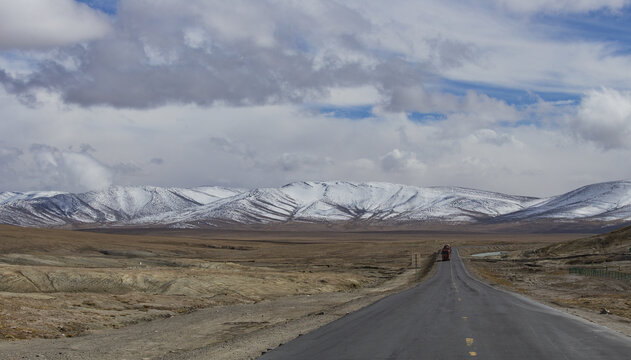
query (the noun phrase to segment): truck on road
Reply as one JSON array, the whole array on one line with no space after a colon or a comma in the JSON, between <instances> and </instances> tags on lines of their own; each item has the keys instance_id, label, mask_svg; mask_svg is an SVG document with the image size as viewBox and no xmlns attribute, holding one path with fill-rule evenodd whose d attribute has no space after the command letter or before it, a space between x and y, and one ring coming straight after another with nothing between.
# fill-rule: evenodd
<instances>
[{"instance_id":1,"label":"truck on road","mask_svg":"<svg viewBox=\"0 0 631 360\"><path fill-rule=\"evenodd\" d=\"M445 244L441 252L442 257L442 261L448 261L450 260L451 248L449 244Z\"/></svg>"}]
</instances>

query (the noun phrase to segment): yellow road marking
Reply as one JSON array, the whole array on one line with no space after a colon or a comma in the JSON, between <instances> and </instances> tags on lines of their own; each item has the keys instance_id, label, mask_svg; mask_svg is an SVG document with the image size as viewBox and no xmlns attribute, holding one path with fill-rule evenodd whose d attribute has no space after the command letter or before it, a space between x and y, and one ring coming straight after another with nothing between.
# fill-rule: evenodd
<instances>
[{"instance_id":1,"label":"yellow road marking","mask_svg":"<svg viewBox=\"0 0 631 360\"><path fill-rule=\"evenodd\" d=\"M462 301L462 299L460 298L458 298L458 301Z\"/></svg>"},{"instance_id":2,"label":"yellow road marking","mask_svg":"<svg viewBox=\"0 0 631 360\"><path fill-rule=\"evenodd\" d=\"M473 351L471 351L470 350L469 355L473 357L477 356L477 353Z\"/></svg>"},{"instance_id":3,"label":"yellow road marking","mask_svg":"<svg viewBox=\"0 0 631 360\"><path fill-rule=\"evenodd\" d=\"M464 320L467 320L469 318L466 316L462 316L463 321Z\"/></svg>"},{"instance_id":4,"label":"yellow road marking","mask_svg":"<svg viewBox=\"0 0 631 360\"><path fill-rule=\"evenodd\" d=\"M472 338L466 338L466 342L467 346L472 346L474 341L474 339Z\"/></svg>"}]
</instances>

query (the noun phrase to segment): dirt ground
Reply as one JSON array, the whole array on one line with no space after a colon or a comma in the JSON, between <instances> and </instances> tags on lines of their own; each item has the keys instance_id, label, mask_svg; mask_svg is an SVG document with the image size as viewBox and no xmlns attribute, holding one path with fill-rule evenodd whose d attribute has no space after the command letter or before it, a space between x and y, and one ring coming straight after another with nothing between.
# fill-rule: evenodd
<instances>
[{"instance_id":1,"label":"dirt ground","mask_svg":"<svg viewBox=\"0 0 631 360\"><path fill-rule=\"evenodd\" d=\"M569 268L599 269L631 274L631 228L626 228L611 234L581 238L552 245L510 244L463 248L459 251L467 261L469 269L480 278L489 283L522 294L631 336L631 280L618 280L609 278L571 274ZM488 252L499 252L502 254L480 257L470 255Z\"/></svg>"},{"instance_id":2,"label":"dirt ground","mask_svg":"<svg viewBox=\"0 0 631 360\"><path fill-rule=\"evenodd\" d=\"M361 288L373 288L411 268L414 253L425 259L439 244L431 240L419 241L405 234L393 239L387 234L352 234L216 232L155 232L151 234L118 235L71 231L28 229L0 226L0 336L6 339L53 338L78 336L95 330L123 327L141 322L183 314L204 308L236 304L251 304L288 296L343 292L351 292Z\"/></svg>"},{"instance_id":3,"label":"dirt ground","mask_svg":"<svg viewBox=\"0 0 631 360\"><path fill-rule=\"evenodd\" d=\"M464 256L494 249L525 251L580 237L576 234L503 234L476 232L460 233L444 231L281 231L129 230L106 233L18 228L0 225L0 357L31 359L123 359L127 358L176 359L253 359L263 352L369 304L387 295L413 285L432 270L436 251L446 242L458 247ZM492 266L494 262L470 260L479 274L498 283L503 281L503 273ZM525 292L516 281L513 288Z\"/></svg>"}]
</instances>

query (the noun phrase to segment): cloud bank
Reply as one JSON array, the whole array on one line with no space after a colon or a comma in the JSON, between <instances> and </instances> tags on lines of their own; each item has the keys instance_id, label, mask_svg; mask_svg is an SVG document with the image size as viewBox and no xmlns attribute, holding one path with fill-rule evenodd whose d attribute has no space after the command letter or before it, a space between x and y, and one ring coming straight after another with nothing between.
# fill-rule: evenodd
<instances>
[{"instance_id":1,"label":"cloud bank","mask_svg":"<svg viewBox=\"0 0 631 360\"><path fill-rule=\"evenodd\" d=\"M306 2L286 0L232 1L119 0L115 9L94 1L29 1L0 3L0 191L42 189L82 191L117 184L151 184L165 186L223 185L244 187L277 186L296 180L390 181L414 185L456 185L528 195L556 194L587 183L631 177L631 169L623 165L631 155L631 72L631 57L624 22L631 15L628 0L530 1L492 0L474 3L452 0L407 1L319 0ZM36 15L41 23L26 20Z\"/></svg>"},{"instance_id":2,"label":"cloud bank","mask_svg":"<svg viewBox=\"0 0 631 360\"><path fill-rule=\"evenodd\" d=\"M32 49L71 45L100 38L106 35L111 30L110 21L104 15L90 8L86 5L80 4L72 0L58 0L54 1L40 0L21 0L19 1L0 1L0 49Z\"/></svg>"},{"instance_id":3,"label":"cloud bank","mask_svg":"<svg viewBox=\"0 0 631 360\"><path fill-rule=\"evenodd\" d=\"M75 191L99 189L104 189L108 187L112 184L112 175L109 169L89 154L88 150L78 151L61 151L51 146L40 144L34 144L29 148L35 163L35 169L34 177L38 179L45 179L45 186L53 188L69 188Z\"/></svg>"},{"instance_id":4,"label":"cloud bank","mask_svg":"<svg viewBox=\"0 0 631 360\"><path fill-rule=\"evenodd\" d=\"M495 1L492 7L475 7L458 1L428 2L422 6L400 0L385 8L380 2L332 1L322 0L306 3L291 1L243 1L228 3L221 1L164 1L120 0L115 20L109 20L105 14L70 0L55 2L29 0L15 3L4 2L0 47L13 50L41 46L58 46L54 52L35 56L22 54L6 61L8 66L0 67L0 81L8 91L29 102L41 90L58 93L66 103L87 106L103 105L124 108L149 108L173 103L209 106L223 104L242 106L303 102L327 98L332 88L371 87L377 90L385 103L393 109L448 109L459 101L444 93L426 90L432 83L430 73L466 81L496 81L506 87L529 82L532 89L560 90L565 84L588 90L590 79L578 80L574 71L593 72L593 67L607 61L607 70L602 74L610 87L631 80L631 75L620 77L615 71L631 64L628 57L617 55L615 45L583 41L567 42L534 39L523 35L532 30L522 27L530 15L548 11L568 13L623 9L627 1ZM554 74L560 81L550 85L548 65L568 61L566 69L558 68ZM519 13L524 22L514 22L514 15L493 12L493 7ZM501 34L506 43L497 43L497 34ZM35 23L26 19L35 17L44 19ZM458 13L469 13L464 19Z\"/></svg>"},{"instance_id":5,"label":"cloud bank","mask_svg":"<svg viewBox=\"0 0 631 360\"><path fill-rule=\"evenodd\" d=\"M576 135L581 138L590 141L607 150L618 148L627 148L631 146L631 91L618 91L606 88L598 89L586 93L578 109L576 117L571 120L569 126Z\"/></svg>"},{"instance_id":6,"label":"cloud bank","mask_svg":"<svg viewBox=\"0 0 631 360\"><path fill-rule=\"evenodd\" d=\"M59 93L65 102L84 106L107 105L116 107L145 108L174 103L206 105L225 104L244 106L271 103L294 103L325 95L330 87L351 87L375 83L385 86L394 81L408 83L419 80L418 64L408 63L399 57L387 58L371 55L371 49L362 34L372 32L371 24L355 10L333 1L316 1L306 6L295 2L249 1L229 4L223 1L137 1L121 1L114 32L109 36L91 41L88 46L78 45L60 48L55 56L41 60L29 75L14 76L7 71L0 72L0 80L9 92L16 94L29 94L42 89ZM36 36L23 30L24 41L16 39L16 46L27 46L27 40L38 41ZM65 32L59 30L50 32L54 38L49 44L62 43ZM51 17L61 24L66 19L60 14L52 13ZM63 62L59 58L72 59L72 67ZM85 10L75 3L74 11ZM79 13L72 17L80 19ZM82 39L67 39L75 42Z\"/></svg>"},{"instance_id":7,"label":"cloud bank","mask_svg":"<svg viewBox=\"0 0 631 360\"><path fill-rule=\"evenodd\" d=\"M522 1L518 0L494 0L497 6L519 13L533 13L542 12L565 13L581 13L603 9L613 11L617 11L630 4L631 2L627 0L559 0L555 1L543 0Z\"/></svg>"}]
</instances>

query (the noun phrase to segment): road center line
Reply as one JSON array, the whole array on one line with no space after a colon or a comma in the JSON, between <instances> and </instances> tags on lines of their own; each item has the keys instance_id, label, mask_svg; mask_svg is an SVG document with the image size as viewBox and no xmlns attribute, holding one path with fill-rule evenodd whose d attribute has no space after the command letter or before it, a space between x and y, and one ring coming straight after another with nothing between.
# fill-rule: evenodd
<instances>
[{"instance_id":1,"label":"road center line","mask_svg":"<svg viewBox=\"0 0 631 360\"><path fill-rule=\"evenodd\" d=\"M474 343L474 339L472 338L466 338L466 343L468 347L471 347L473 344ZM469 355L473 357L477 356L477 352L473 351L469 351Z\"/></svg>"}]
</instances>

